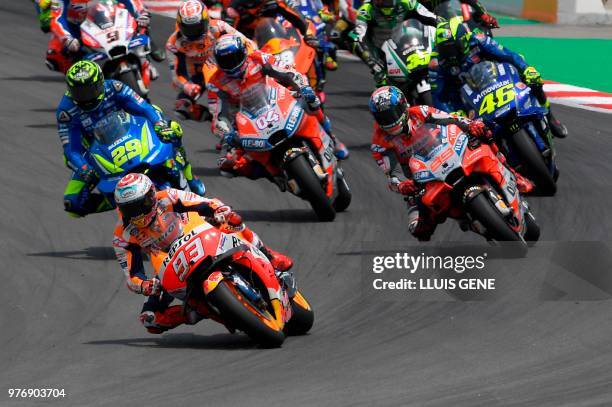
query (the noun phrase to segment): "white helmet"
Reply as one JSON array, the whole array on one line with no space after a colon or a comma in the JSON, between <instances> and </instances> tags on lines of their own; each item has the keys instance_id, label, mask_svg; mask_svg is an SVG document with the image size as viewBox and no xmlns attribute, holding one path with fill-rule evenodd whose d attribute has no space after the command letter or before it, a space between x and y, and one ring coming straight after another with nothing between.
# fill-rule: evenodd
<instances>
[{"instance_id":1,"label":"white helmet","mask_svg":"<svg viewBox=\"0 0 612 407\"><path fill-rule=\"evenodd\" d=\"M150 178L143 174L137 173L129 173L122 178L118 183L114 193L114 198L118 208L124 220L140 228L148 226L152 222L156 215L157 205L156 189Z\"/></svg>"}]
</instances>

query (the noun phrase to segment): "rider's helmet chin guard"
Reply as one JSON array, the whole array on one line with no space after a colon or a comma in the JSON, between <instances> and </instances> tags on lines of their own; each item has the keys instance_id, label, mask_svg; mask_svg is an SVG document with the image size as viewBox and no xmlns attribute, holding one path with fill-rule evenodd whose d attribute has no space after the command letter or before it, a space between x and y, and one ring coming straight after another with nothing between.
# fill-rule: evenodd
<instances>
[{"instance_id":1,"label":"rider's helmet chin guard","mask_svg":"<svg viewBox=\"0 0 612 407\"><path fill-rule=\"evenodd\" d=\"M153 183L146 175L137 173L130 173L121 178L116 187L114 195L115 201L124 221L130 223L138 228L143 228L151 224L155 217L157 212L158 201L156 195L156 189Z\"/></svg>"},{"instance_id":2,"label":"rider's helmet chin guard","mask_svg":"<svg viewBox=\"0 0 612 407\"><path fill-rule=\"evenodd\" d=\"M369 107L372 114L379 127L390 136L397 136L404 132L407 121L407 115L408 103L402 91L396 87L392 86L384 86L374 91L369 100Z\"/></svg>"},{"instance_id":3,"label":"rider's helmet chin guard","mask_svg":"<svg viewBox=\"0 0 612 407\"><path fill-rule=\"evenodd\" d=\"M187 40L194 41L200 39L208 32L209 20L208 11L207 7L198 0L187 0L180 5L177 15L177 24L180 32Z\"/></svg>"},{"instance_id":4,"label":"rider's helmet chin guard","mask_svg":"<svg viewBox=\"0 0 612 407\"><path fill-rule=\"evenodd\" d=\"M397 0L374 0L373 2L374 4L386 18L392 18L396 7Z\"/></svg>"},{"instance_id":5,"label":"rider's helmet chin guard","mask_svg":"<svg viewBox=\"0 0 612 407\"><path fill-rule=\"evenodd\" d=\"M219 68L227 75L234 78L238 78L242 77L246 69L247 50L245 44L239 36L229 34L225 34L219 38L214 47L214 54L215 60Z\"/></svg>"},{"instance_id":6,"label":"rider's helmet chin guard","mask_svg":"<svg viewBox=\"0 0 612 407\"><path fill-rule=\"evenodd\" d=\"M450 65L459 65L469 50L469 41L470 35L466 30L461 17L454 17L448 21L441 22L437 27L435 41L436 49L442 61Z\"/></svg>"},{"instance_id":7,"label":"rider's helmet chin guard","mask_svg":"<svg viewBox=\"0 0 612 407\"><path fill-rule=\"evenodd\" d=\"M91 111L98 107L104 98L104 78L103 73L100 67L97 63L91 61L83 60L72 65L67 72L65 79L67 84L69 96L79 108L85 111Z\"/></svg>"}]
</instances>

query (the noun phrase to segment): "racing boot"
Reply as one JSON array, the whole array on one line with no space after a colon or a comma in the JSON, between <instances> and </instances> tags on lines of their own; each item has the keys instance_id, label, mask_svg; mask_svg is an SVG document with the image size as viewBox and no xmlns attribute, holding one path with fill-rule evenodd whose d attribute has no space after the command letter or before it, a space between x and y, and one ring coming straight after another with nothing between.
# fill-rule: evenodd
<instances>
[{"instance_id":1,"label":"racing boot","mask_svg":"<svg viewBox=\"0 0 612 407\"><path fill-rule=\"evenodd\" d=\"M334 142L334 153L336 157L340 160L345 160L349 158L349 151L345 144L336 137L331 130L331 123L328 117L323 114L321 110L320 110L322 118L320 121L323 127L326 132Z\"/></svg>"},{"instance_id":2,"label":"racing boot","mask_svg":"<svg viewBox=\"0 0 612 407\"><path fill-rule=\"evenodd\" d=\"M166 58L166 53L164 48L161 48L157 46L156 42L152 39L151 38L150 45L151 49L151 53L150 54L153 60L157 62L163 62Z\"/></svg>"},{"instance_id":3,"label":"racing boot","mask_svg":"<svg viewBox=\"0 0 612 407\"><path fill-rule=\"evenodd\" d=\"M568 135L568 131L566 126L562 123L553 115L552 111L549 107L549 111L547 117L550 127L552 133L554 137L559 138L566 138Z\"/></svg>"},{"instance_id":4,"label":"racing boot","mask_svg":"<svg viewBox=\"0 0 612 407\"><path fill-rule=\"evenodd\" d=\"M260 249L266 256L270 261L275 270L282 272L288 271L293 265L293 261L291 258L276 251L261 243Z\"/></svg>"},{"instance_id":5,"label":"racing boot","mask_svg":"<svg viewBox=\"0 0 612 407\"><path fill-rule=\"evenodd\" d=\"M324 64L326 69L330 71L334 71L337 70L338 66L337 62L329 55L327 55L324 60Z\"/></svg>"},{"instance_id":6,"label":"racing boot","mask_svg":"<svg viewBox=\"0 0 612 407\"><path fill-rule=\"evenodd\" d=\"M208 121L212 118L212 114L210 113L209 109L202 105L185 98L176 99L174 114L180 118L185 120L204 121Z\"/></svg>"},{"instance_id":7,"label":"racing boot","mask_svg":"<svg viewBox=\"0 0 612 407\"><path fill-rule=\"evenodd\" d=\"M141 312L139 319L149 333L156 334L160 334L168 330L176 327L187 322L187 320L182 305L173 305L162 311L155 312L148 310Z\"/></svg>"},{"instance_id":8,"label":"racing boot","mask_svg":"<svg viewBox=\"0 0 612 407\"><path fill-rule=\"evenodd\" d=\"M184 173L191 192L203 197L205 194L205 187L201 180L196 176L192 175L192 170L191 163L187 162L184 168Z\"/></svg>"}]
</instances>

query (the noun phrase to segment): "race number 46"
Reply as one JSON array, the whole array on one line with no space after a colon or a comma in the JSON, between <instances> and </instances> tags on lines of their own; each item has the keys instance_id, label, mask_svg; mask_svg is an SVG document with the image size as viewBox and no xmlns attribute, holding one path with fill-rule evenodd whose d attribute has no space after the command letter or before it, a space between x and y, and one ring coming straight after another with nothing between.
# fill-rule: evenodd
<instances>
[{"instance_id":1,"label":"race number 46","mask_svg":"<svg viewBox=\"0 0 612 407\"><path fill-rule=\"evenodd\" d=\"M269 110L269 111L264 114L263 114L256 119L255 122L256 125L259 130L262 130L270 126L270 125L279 121L279 116L276 112L275 110Z\"/></svg>"},{"instance_id":2,"label":"race number 46","mask_svg":"<svg viewBox=\"0 0 612 407\"><path fill-rule=\"evenodd\" d=\"M485 96L480 106L479 115L480 116L484 114L490 114L494 112L498 109L506 105L512 101L515 97L514 84L509 84L500 88L495 92L490 93Z\"/></svg>"}]
</instances>

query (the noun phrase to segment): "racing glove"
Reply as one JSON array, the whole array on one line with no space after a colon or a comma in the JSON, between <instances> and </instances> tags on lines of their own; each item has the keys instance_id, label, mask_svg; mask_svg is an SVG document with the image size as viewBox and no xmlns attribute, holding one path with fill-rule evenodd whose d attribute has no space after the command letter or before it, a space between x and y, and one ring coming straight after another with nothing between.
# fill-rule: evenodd
<instances>
[{"instance_id":1,"label":"racing glove","mask_svg":"<svg viewBox=\"0 0 612 407\"><path fill-rule=\"evenodd\" d=\"M141 12L136 19L138 27L141 28L148 28L150 24L150 14L146 11Z\"/></svg>"},{"instance_id":2,"label":"racing glove","mask_svg":"<svg viewBox=\"0 0 612 407\"><path fill-rule=\"evenodd\" d=\"M535 68L530 66L531 67L527 67L523 73L523 77L525 80L526 84L530 86L537 85L542 85L542 79L540 74Z\"/></svg>"},{"instance_id":3,"label":"racing glove","mask_svg":"<svg viewBox=\"0 0 612 407\"><path fill-rule=\"evenodd\" d=\"M168 122L164 121L160 121L154 124L154 128L155 132L162 142L167 143L172 143L176 144L179 143L183 133L181 126L177 122L173 121Z\"/></svg>"},{"instance_id":4,"label":"racing glove","mask_svg":"<svg viewBox=\"0 0 612 407\"><path fill-rule=\"evenodd\" d=\"M320 108L321 104L320 100L315 93L313 89L309 86L304 86L300 91L302 97L307 104L310 110L316 110Z\"/></svg>"},{"instance_id":5,"label":"racing glove","mask_svg":"<svg viewBox=\"0 0 612 407\"><path fill-rule=\"evenodd\" d=\"M183 89L184 93L190 98L195 100L196 99L200 96L202 91L202 87L200 85L192 83L193 82L188 82L184 85Z\"/></svg>"},{"instance_id":6,"label":"racing glove","mask_svg":"<svg viewBox=\"0 0 612 407\"><path fill-rule=\"evenodd\" d=\"M486 137L488 130L486 126L482 120L472 120L468 125L468 130L470 134L471 135L478 138L486 138Z\"/></svg>"},{"instance_id":7,"label":"racing glove","mask_svg":"<svg viewBox=\"0 0 612 407\"><path fill-rule=\"evenodd\" d=\"M81 45L78 39L71 37L67 37L64 41L64 46L67 51L71 53L75 53L79 51L81 47Z\"/></svg>"},{"instance_id":8,"label":"racing glove","mask_svg":"<svg viewBox=\"0 0 612 407\"><path fill-rule=\"evenodd\" d=\"M140 287L141 289L141 293L146 296L150 296L159 295L161 291L161 287L160 282L158 279L152 279L150 280L145 280L141 283Z\"/></svg>"},{"instance_id":9,"label":"racing glove","mask_svg":"<svg viewBox=\"0 0 612 407\"><path fill-rule=\"evenodd\" d=\"M497 19L491 15L487 13L485 13L481 15L480 20L489 28L499 28L499 25Z\"/></svg>"},{"instance_id":10,"label":"racing glove","mask_svg":"<svg viewBox=\"0 0 612 407\"><path fill-rule=\"evenodd\" d=\"M98 178L98 176L95 170L88 165L87 164L83 164L82 166L75 171L77 176L83 180L88 186L96 183Z\"/></svg>"},{"instance_id":11,"label":"racing glove","mask_svg":"<svg viewBox=\"0 0 612 407\"><path fill-rule=\"evenodd\" d=\"M420 187L413 181L415 180L409 179L411 180L406 180L402 182L398 185L398 192L403 195L412 195L419 191Z\"/></svg>"},{"instance_id":12,"label":"racing glove","mask_svg":"<svg viewBox=\"0 0 612 407\"><path fill-rule=\"evenodd\" d=\"M219 224L223 224L227 223L233 226L238 226L242 224L242 218L227 205L223 205L215 210L213 217L214 217L215 222Z\"/></svg>"}]
</instances>

